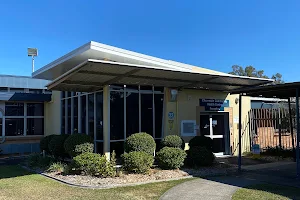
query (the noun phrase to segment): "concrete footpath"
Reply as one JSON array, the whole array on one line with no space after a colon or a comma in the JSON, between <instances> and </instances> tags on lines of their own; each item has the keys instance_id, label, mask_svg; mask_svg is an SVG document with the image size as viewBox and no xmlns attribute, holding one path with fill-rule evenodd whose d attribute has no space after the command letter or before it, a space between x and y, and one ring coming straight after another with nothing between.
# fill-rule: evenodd
<instances>
[{"instance_id":1,"label":"concrete footpath","mask_svg":"<svg viewBox=\"0 0 300 200\"><path fill-rule=\"evenodd\" d=\"M215 177L208 179L198 179L191 181L186 182L176 186L167 191L163 196L161 196L160 200L192 200L196 199L207 200L230 200L235 191L239 188L259 183L257 180L246 179L239 177Z\"/></svg>"},{"instance_id":2,"label":"concrete footpath","mask_svg":"<svg viewBox=\"0 0 300 200\"><path fill-rule=\"evenodd\" d=\"M212 200L223 200L230 199L237 189L251 185L259 184L261 183L278 184L295 187L300 187L300 181L296 179L296 164L292 162L279 162L275 163L271 163L259 165L248 166L243 167L246 171L239 175L228 176L212 177L204 178L186 182L176 186L167 191L164 195L161 196L160 200L180 200L182 199L187 200L191 199Z\"/></svg>"}]
</instances>

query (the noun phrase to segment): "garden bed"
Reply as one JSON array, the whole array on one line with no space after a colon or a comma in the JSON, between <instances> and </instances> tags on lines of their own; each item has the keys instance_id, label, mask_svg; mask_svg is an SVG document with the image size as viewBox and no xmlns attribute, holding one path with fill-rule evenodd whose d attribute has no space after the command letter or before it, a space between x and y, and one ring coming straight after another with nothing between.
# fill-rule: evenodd
<instances>
[{"instance_id":1,"label":"garden bed","mask_svg":"<svg viewBox=\"0 0 300 200\"><path fill-rule=\"evenodd\" d=\"M236 168L225 165L216 164L216 165L208 167L203 167L196 169L187 168L172 170L163 170L156 168L151 170L146 174L133 174L124 172L117 177L110 177L104 178L92 176L80 175L65 175L58 173L54 172L48 173L43 173L44 175L69 184L85 187L100 188L108 188L120 186L125 186L133 184L140 184L159 181L166 181L170 180L187 178L192 177L203 177L219 175L226 175L229 173L236 172Z\"/></svg>"}]
</instances>

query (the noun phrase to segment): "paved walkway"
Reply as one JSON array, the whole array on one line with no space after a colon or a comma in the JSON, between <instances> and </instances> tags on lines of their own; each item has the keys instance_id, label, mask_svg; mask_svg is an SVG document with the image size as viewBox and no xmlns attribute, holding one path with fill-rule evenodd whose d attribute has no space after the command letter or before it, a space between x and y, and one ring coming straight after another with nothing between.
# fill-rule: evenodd
<instances>
[{"instance_id":1,"label":"paved walkway","mask_svg":"<svg viewBox=\"0 0 300 200\"><path fill-rule=\"evenodd\" d=\"M271 164L260 165L248 167L250 171L242 173L242 175L238 176L231 176L215 177L195 180L186 182L182 184L176 186L167 191L160 199L163 200L187 200L191 199L212 200L223 200L230 199L237 189L240 188L255 184L264 183L282 184L295 187L300 187L300 181L295 179L295 163L269 163Z\"/></svg>"},{"instance_id":2,"label":"paved walkway","mask_svg":"<svg viewBox=\"0 0 300 200\"><path fill-rule=\"evenodd\" d=\"M258 183L258 181L254 180L247 179L239 177L217 177L209 179L200 179L189 181L179 185L172 188L163 195L160 200L193 200L197 199L206 200L230 200L232 196L238 188L244 187L250 185Z\"/></svg>"}]
</instances>

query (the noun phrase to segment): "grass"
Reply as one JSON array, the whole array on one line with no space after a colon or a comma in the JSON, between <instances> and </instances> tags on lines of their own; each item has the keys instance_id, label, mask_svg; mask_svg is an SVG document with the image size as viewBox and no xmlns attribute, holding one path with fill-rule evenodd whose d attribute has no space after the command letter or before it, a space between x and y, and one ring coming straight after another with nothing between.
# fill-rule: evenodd
<instances>
[{"instance_id":1,"label":"grass","mask_svg":"<svg viewBox=\"0 0 300 200\"><path fill-rule=\"evenodd\" d=\"M300 199L300 189L292 187L276 185L266 184L261 184L259 185L254 185L246 188L242 188L240 189L233 195L232 200L252 200L256 199L261 200L279 200L296 199Z\"/></svg>"},{"instance_id":2,"label":"grass","mask_svg":"<svg viewBox=\"0 0 300 200\"><path fill-rule=\"evenodd\" d=\"M7 200L28 199L33 200L62 199L66 200L70 199L74 200L78 199L95 200L99 199L103 200L108 199L116 199L121 200L132 199L147 200L158 199L164 192L178 184L182 183L191 179L187 179L172 181L148 184L138 186L114 188L115 189L84 189L71 187L49 179L37 174L32 174L26 171L19 166L0 166L0 200Z\"/></svg>"}]
</instances>

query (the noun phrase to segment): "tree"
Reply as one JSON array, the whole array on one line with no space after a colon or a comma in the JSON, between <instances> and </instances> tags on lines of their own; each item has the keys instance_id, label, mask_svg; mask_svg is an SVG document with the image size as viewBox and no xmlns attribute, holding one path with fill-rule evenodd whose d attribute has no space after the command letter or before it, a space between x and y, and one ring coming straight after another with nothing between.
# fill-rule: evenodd
<instances>
[{"instance_id":1,"label":"tree","mask_svg":"<svg viewBox=\"0 0 300 200\"><path fill-rule=\"evenodd\" d=\"M237 65L233 65L232 67L232 71L228 73L231 74L241 76L255 77L260 78L269 78L268 76L264 74L264 70L257 70L252 66L246 66L245 69L241 66ZM275 84L284 83L284 81L282 79L282 75L279 73L275 73L277 74L272 75L271 79L272 79L276 80L274 82Z\"/></svg>"}]
</instances>

